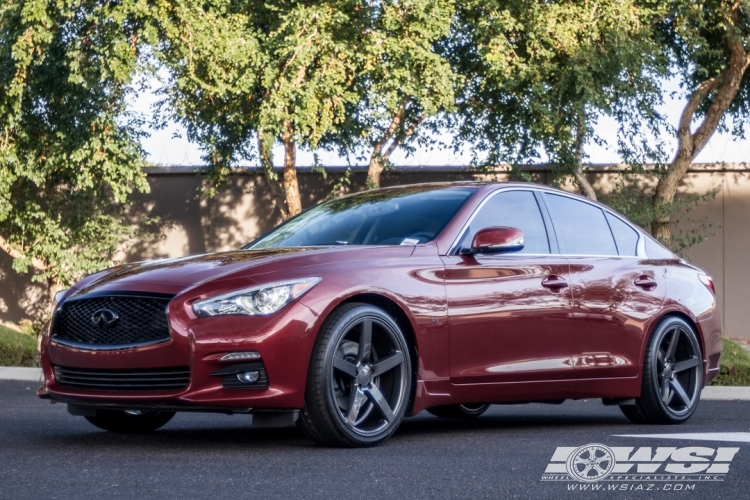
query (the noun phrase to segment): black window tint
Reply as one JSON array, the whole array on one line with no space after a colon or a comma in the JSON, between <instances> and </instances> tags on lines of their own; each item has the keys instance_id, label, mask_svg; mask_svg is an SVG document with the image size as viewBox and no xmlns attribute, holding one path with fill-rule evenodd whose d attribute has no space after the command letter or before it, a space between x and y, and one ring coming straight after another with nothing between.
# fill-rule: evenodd
<instances>
[{"instance_id":1,"label":"black window tint","mask_svg":"<svg viewBox=\"0 0 750 500\"><path fill-rule=\"evenodd\" d=\"M472 187L411 186L397 189L369 191L324 202L287 221L256 241L249 248L254 249L327 245L412 245L432 240L439 234L476 190Z\"/></svg>"},{"instance_id":2,"label":"black window tint","mask_svg":"<svg viewBox=\"0 0 750 500\"><path fill-rule=\"evenodd\" d=\"M595 255L618 255L617 249L610 230L602 210L593 205L564 196L545 194L545 199L552 217L557 237L563 253L572 254Z\"/></svg>"},{"instance_id":3,"label":"black window tint","mask_svg":"<svg viewBox=\"0 0 750 500\"><path fill-rule=\"evenodd\" d=\"M514 253L546 254L550 252L546 231L539 207L534 196L531 191L510 191L500 193L490 198L482 207L471 222L469 229L462 240L461 247L468 248L476 232L484 228L501 226L518 228L524 232L525 247L520 251Z\"/></svg>"},{"instance_id":4,"label":"black window tint","mask_svg":"<svg viewBox=\"0 0 750 500\"><path fill-rule=\"evenodd\" d=\"M630 256L637 256L637 245L639 238L639 234L631 227L620 219L606 212L606 217L615 239L619 253L619 255Z\"/></svg>"}]
</instances>

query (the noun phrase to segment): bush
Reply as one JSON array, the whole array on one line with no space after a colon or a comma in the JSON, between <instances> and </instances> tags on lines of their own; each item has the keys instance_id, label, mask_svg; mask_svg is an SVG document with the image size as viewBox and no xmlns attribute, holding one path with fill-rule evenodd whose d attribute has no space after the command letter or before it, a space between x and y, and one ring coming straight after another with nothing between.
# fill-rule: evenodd
<instances>
[{"instance_id":1,"label":"bush","mask_svg":"<svg viewBox=\"0 0 750 500\"><path fill-rule=\"evenodd\" d=\"M0 325L0 366L22 366L31 367L36 366L37 354L37 343L34 337L11 329Z\"/></svg>"},{"instance_id":2,"label":"bush","mask_svg":"<svg viewBox=\"0 0 750 500\"><path fill-rule=\"evenodd\" d=\"M723 338L723 353L721 358L719 375L712 381L711 385L726 386L750 386L750 354L737 343L726 338Z\"/></svg>"}]
</instances>

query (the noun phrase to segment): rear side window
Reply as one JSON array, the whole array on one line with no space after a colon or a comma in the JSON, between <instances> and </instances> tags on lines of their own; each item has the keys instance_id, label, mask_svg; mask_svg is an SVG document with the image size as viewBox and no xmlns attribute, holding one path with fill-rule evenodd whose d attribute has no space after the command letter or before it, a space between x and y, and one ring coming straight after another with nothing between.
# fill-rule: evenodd
<instances>
[{"instance_id":1,"label":"rear side window","mask_svg":"<svg viewBox=\"0 0 750 500\"><path fill-rule=\"evenodd\" d=\"M639 239L639 235L634 229L617 217L613 216L612 214L606 213L606 217L615 239L619 255L628 256L637 256L637 244Z\"/></svg>"},{"instance_id":2,"label":"rear side window","mask_svg":"<svg viewBox=\"0 0 750 500\"><path fill-rule=\"evenodd\" d=\"M550 254L550 249L546 231L541 213L535 197L531 191L506 191L492 196L481 208L472 221L469 228L461 242L461 248L470 248L474 235L481 229L500 226L519 228L524 232L525 248L513 254Z\"/></svg>"},{"instance_id":3,"label":"rear side window","mask_svg":"<svg viewBox=\"0 0 750 500\"><path fill-rule=\"evenodd\" d=\"M545 200L553 220L555 230L562 252L568 254L591 255L618 255L617 248L603 211L596 206L568 197L545 193Z\"/></svg>"}]
</instances>

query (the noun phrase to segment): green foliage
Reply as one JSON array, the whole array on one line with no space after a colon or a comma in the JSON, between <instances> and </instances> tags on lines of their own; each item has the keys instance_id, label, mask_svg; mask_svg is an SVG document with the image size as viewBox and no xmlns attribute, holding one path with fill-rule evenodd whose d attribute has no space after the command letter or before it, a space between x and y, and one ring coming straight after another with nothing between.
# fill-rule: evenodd
<instances>
[{"instance_id":1,"label":"green foliage","mask_svg":"<svg viewBox=\"0 0 750 500\"><path fill-rule=\"evenodd\" d=\"M721 359L719 375L712 381L711 385L718 386L750 386L750 354L737 343L724 337L723 342L723 351Z\"/></svg>"},{"instance_id":2,"label":"green foliage","mask_svg":"<svg viewBox=\"0 0 750 500\"><path fill-rule=\"evenodd\" d=\"M660 4L639 5L633 0L568 1L472 0L460 4L455 40L447 49L458 71L465 76L458 126L459 136L476 144L476 160L491 164L505 163L520 164L546 160L560 168L562 175L569 174L583 159L583 146L589 142L601 142L592 126L595 119L603 115L622 117L651 112L650 104L659 99L661 91L654 77L664 74L667 61L658 56L659 50L650 37L652 18L660 13Z\"/></svg>"},{"instance_id":3,"label":"green foliage","mask_svg":"<svg viewBox=\"0 0 750 500\"><path fill-rule=\"evenodd\" d=\"M208 3L191 0L178 0L156 5L154 19L158 27L158 41L154 48L155 56L170 73L170 79L164 88L163 117L168 118L172 112L187 129L188 137L203 146L207 163L212 166L212 185L221 182L232 162L257 159L256 134L260 130L275 143L289 127L295 143L315 150L323 137L345 119L345 105L355 99L350 85L357 67L359 48L358 18L363 10L357 1L321 2L278 2L221 0Z\"/></svg>"},{"instance_id":4,"label":"green foliage","mask_svg":"<svg viewBox=\"0 0 750 500\"><path fill-rule=\"evenodd\" d=\"M360 160L375 161L387 167L390 155L398 146L412 152L416 144L433 145L434 139L428 134L420 134L421 129L434 132L439 130L439 121L429 119L455 110L455 89L461 77L454 71L448 59L435 48L446 40L450 32L455 10L455 0L412 0L407 2L388 0L368 5L366 15L362 17L360 58L352 87L357 99L348 106L346 121L329 136L329 144L348 153L354 153Z\"/></svg>"},{"instance_id":5,"label":"green foliage","mask_svg":"<svg viewBox=\"0 0 750 500\"><path fill-rule=\"evenodd\" d=\"M125 111L125 98L139 59L138 48L140 1L126 0L116 3L98 0L6 0L0 7L0 170L0 236L5 243L3 249L15 257L13 268L22 273L34 267L34 279L60 285L69 284L82 274L106 266L127 237L135 234L138 227L125 221L126 205L133 190L146 191L148 187L141 169L143 154L139 145L139 120Z\"/></svg>"},{"instance_id":6,"label":"green foliage","mask_svg":"<svg viewBox=\"0 0 750 500\"><path fill-rule=\"evenodd\" d=\"M20 366L31 367L36 366L37 350L36 341L34 337L11 329L0 325L0 366Z\"/></svg>"},{"instance_id":7,"label":"green foliage","mask_svg":"<svg viewBox=\"0 0 750 500\"><path fill-rule=\"evenodd\" d=\"M665 216L681 225L677 234L673 234L668 242L664 242L673 252L683 256L689 248L704 241L715 233L719 225L709 218L697 218L692 215L693 210L715 198L718 192L714 190L702 194L682 195L667 203L656 206L653 202L654 194L649 182L657 179L663 173L657 168L647 170L635 164L619 174L617 182L612 192L602 196L599 200L618 211L643 228L649 230L654 219Z\"/></svg>"}]
</instances>

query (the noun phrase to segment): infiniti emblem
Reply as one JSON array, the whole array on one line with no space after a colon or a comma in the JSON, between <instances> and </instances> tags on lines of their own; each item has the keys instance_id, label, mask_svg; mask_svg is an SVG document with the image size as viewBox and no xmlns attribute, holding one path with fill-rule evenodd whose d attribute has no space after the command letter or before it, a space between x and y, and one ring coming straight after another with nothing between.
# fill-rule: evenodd
<instances>
[{"instance_id":1,"label":"infiniti emblem","mask_svg":"<svg viewBox=\"0 0 750 500\"><path fill-rule=\"evenodd\" d=\"M119 317L117 313L109 309L99 309L92 314L91 319L91 323L101 328L110 328L118 321Z\"/></svg>"}]
</instances>

